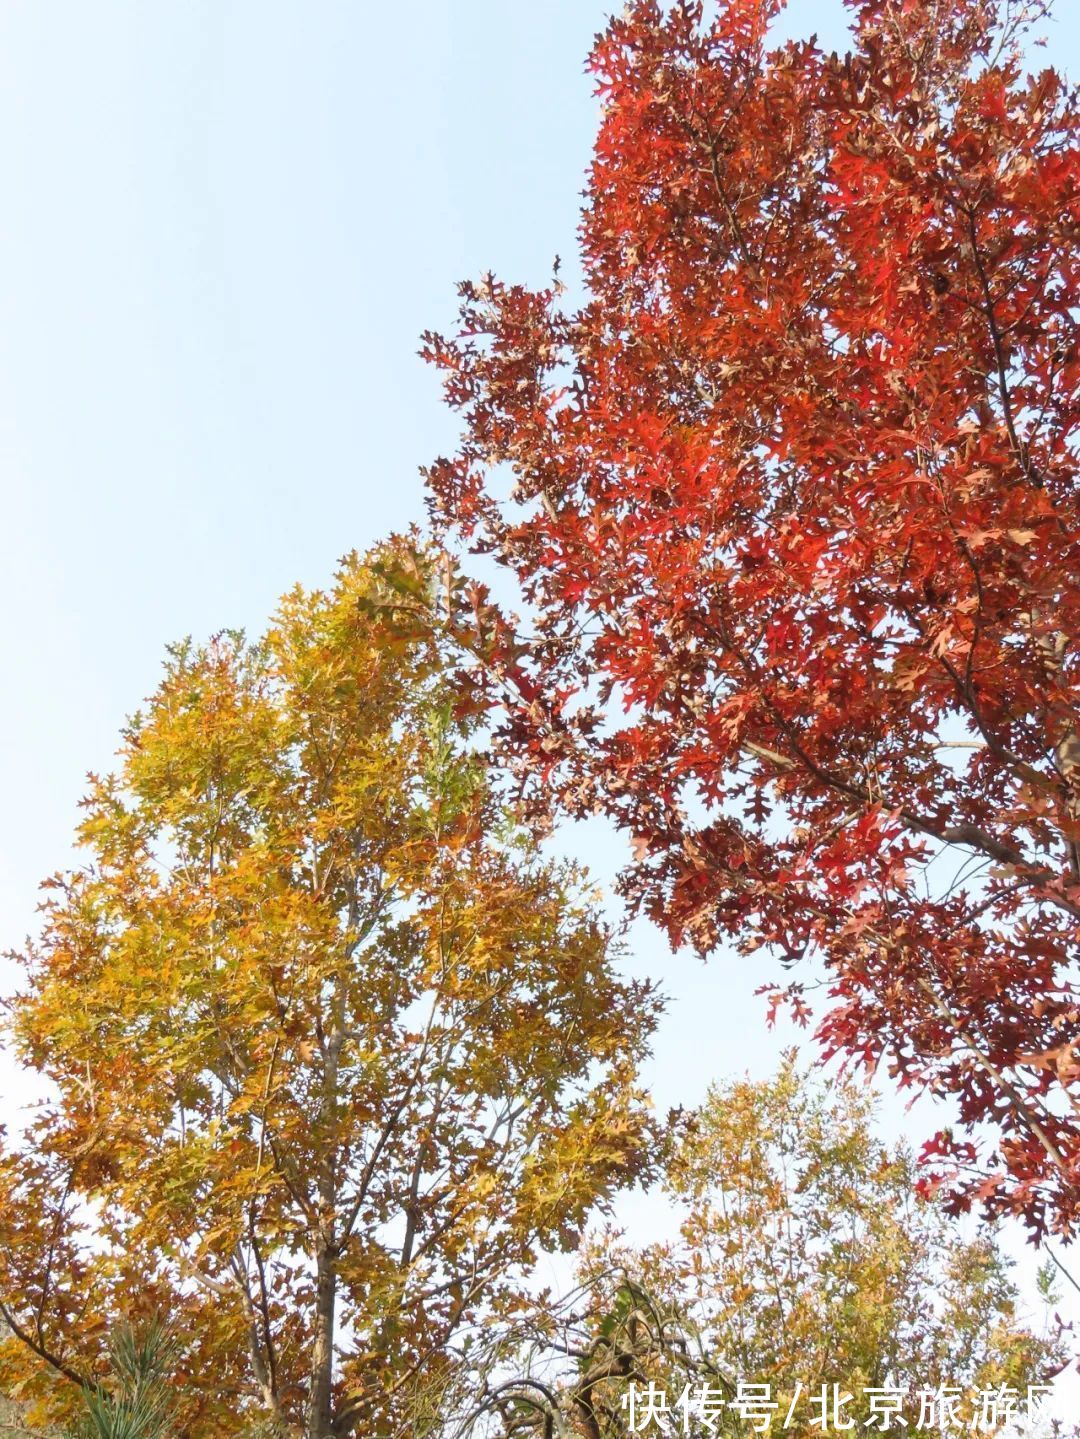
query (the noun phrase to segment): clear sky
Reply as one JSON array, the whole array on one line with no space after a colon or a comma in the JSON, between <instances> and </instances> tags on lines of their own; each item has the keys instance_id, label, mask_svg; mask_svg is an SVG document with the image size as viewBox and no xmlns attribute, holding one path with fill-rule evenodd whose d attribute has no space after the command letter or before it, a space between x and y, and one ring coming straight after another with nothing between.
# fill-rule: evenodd
<instances>
[{"instance_id":1,"label":"clear sky","mask_svg":"<svg viewBox=\"0 0 1080 1439\"><path fill-rule=\"evenodd\" d=\"M417 352L420 331L452 323L455 282L491 267L507 278L543 283L558 252L571 271L577 210L596 117L583 61L609 7L594 0L415 0L408 6L344 0L1 0L0 17L0 470L5 517L0 575L0 795L0 949L17 943L32 924L38 879L64 863L86 770L108 768L122 721L154 687L165 641L239 624L257 632L283 589L327 581L337 557L424 516L418 467L452 444L453 425ZM696 1100L713 1075L771 1068L783 1039L765 1034L754 988L773 972L763 964L671 960L660 937L640 926L634 933L635 968L663 976L673 1002L651 1073L661 1105ZM841 47L845 25L839 0L792 0L784 28ZM1080 70L1080 6L1063 0L1047 58ZM618 868L624 845L597 824L579 836L581 851L603 876ZM933 1124L917 1110L911 1133L924 1136Z\"/></svg>"}]
</instances>

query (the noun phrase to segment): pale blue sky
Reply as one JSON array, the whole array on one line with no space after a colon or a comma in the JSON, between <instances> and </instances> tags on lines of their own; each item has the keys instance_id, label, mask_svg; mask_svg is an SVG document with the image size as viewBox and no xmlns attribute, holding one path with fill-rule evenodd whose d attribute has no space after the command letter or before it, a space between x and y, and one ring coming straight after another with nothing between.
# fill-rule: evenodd
<instances>
[{"instance_id":1,"label":"pale blue sky","mask_svg":"<svg viewBox=\"0 0 1080 1439\"><path fill-rule=\"evenodd\" d=\"M0 0L0 478L6 506L0 585L0 667L6 699L0 718L0 947L17 944L31 923L37 880L64 862L86 769L108 767L120 723L153 687L165 641L230 625L260 629L278 594L295 582L324 583L341 553L424 516L418 468L453 441L434 378L416 357L420 331L452 322L455 281L492 267L508 278L542 283L557 252L572 266L577 208L596 118L583 60L608 8L591 0L416 0L407 7L324 0ZM695 1100L713 1075L770 1068L782 1040L765 1034L754 988L772 972L760 963L670 961L660 937L642 927L635 932L636 967L664 976L674 1002L651 1073L661 1104ZM839 0L793 0L784 27L840 46L844 24ZM1064 0L1049 57L1076 69L1080 20L1074 0ZM581 837L582 851L604 876L616 869L625 848L597 824Z\"/></svg>"}]
</instances>

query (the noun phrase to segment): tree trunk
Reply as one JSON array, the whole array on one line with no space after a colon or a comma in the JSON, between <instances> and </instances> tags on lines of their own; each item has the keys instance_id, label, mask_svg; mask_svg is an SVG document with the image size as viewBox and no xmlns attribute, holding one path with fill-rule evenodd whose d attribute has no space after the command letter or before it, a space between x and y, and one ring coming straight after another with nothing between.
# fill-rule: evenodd
<instances>
[{"instance_id":1,"label":"tree trunk","mask_svg":"<svg viewBox=\"0 0 1080 1439\"><path fill-rule=\"evenodd\" d=\"M305 1439L333 1439L332 1418L332 1376L336 1291L336 1273L326 1244L321 1244L318 1255L314 1345L311 1368L311 1381Z\"/></svg>"}]
</instances>

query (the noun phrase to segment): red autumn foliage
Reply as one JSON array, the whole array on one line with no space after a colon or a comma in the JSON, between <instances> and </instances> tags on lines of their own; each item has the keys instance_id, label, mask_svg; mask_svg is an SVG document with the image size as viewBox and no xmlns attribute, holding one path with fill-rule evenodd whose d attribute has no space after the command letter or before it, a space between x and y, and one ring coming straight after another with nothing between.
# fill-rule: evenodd
<instances>
[{"instance_id":1,"label":"red autumn foliage","mask_svg":"<svg viewBox=\"0 0 1080 1439\"><path fill-rule=\"evenodd\" d=\"M953 1204L1020 1213L1036 1239L1049 1229L1068 1236L1080 1215L1080 528L1076 488L1078 151L1076 95L1053 69L1031 74L1018 57L1027 16L984 0L853 0L850 53L770 39L779 0L664 6L637 0L598 39L590 61L604 105L580 231L586 298L570 311L560 282L538 292L492 279L463 286L459 332L424 342L464 423L460 450L428 472L436 513L517 577L536 627L523 642L489 608L484 670L505 680L503 742L544 798L574 813L603 809L634 839L626 892L671 934L707 953L726 939L825 964L831 1002L818 1030L825 1052L887 1066L901 1084L952 1096L965 1140L946 1130L927 1145L928 1184L947 1183Z\"/></svg>"}]
</instances>

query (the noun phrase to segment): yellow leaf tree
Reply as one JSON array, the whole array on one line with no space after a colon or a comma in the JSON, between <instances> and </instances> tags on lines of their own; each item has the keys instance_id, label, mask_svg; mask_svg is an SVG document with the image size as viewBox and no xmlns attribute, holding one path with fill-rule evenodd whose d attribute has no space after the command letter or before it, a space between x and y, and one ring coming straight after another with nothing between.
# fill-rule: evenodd
<instances>
[{"instance_id":1,"label":"yellow leaf tree","mask_svg":"<svg viewBox=\"0 0 1080 1439\"><path fill-rule=\"evenodd\" d=\"M620 1439L635 1432L735 1439L758 1432L807 1439L826 1433L961 1429L990 1436L1025 1416L1043 1384L1067 1362L1070 1346L1055 1325L1024 1314L1006 1260L988 1229L961 1236L940 1205L914 1193L914 1159L904 1146L886 1146L873 1134L871 1094L862 1083L811 1084L788 1053L776 1076L760 1083L742 1079L715 1085L703 1106L672 1131L664 1182L678 1233L643 1248L607 1231L582 1248L579 1289L522 1314L452 1379L443 1407L464 1414L463 1435L544 1436L561 1428L594 1439ZM1049 1270L1039 1278L1044 1300L1051 1298Z\"/></svg>"},{"instance_id":2,"label":"yellow leaf tree","mask_svg":"<svg viewBox=\"0 0 1080 1439\"><path fill-rule=\"evenodd\" d=\"M6 1143L0 1158L0 1390L18 1395L40 1419L64 1417L103 1370L111 1328L156 1313L180 1335L178 1434L392 1435L413 1421L415 1391L503 1312L513 1310L538 1247L572 1245L589 1213L646 1166L649 1122L634 1076L658 1009L650 988L619 979L614 942L577 870L545 861L507 819L482 758L468 699L455 689L452 635L469 603L440 556L398 539L363 559L349 557L328 593L291 592L262 640L231 633L170 648L160 688L125 730L117 774L92 780L78 834L86 866L50 881L40 937L23 954L26 987L11 1009L8 1038L23 1062L46 1080L50 1097Z\"/></svg>"}]
</instances>

